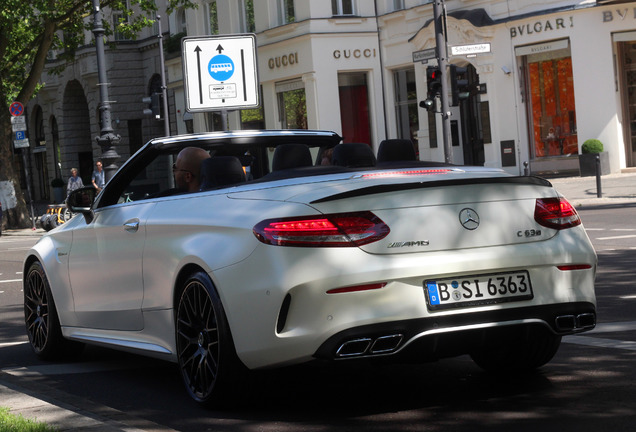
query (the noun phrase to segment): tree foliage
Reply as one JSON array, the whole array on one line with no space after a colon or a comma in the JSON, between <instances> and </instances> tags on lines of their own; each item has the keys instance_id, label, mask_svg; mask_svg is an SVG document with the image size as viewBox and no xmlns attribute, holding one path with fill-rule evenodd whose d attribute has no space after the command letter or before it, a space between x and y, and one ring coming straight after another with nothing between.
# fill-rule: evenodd
<instances>
[{"instance_id":1,"label":"tree foliage","mask_svg":"<svg viewBox=\"0 0 636 432\"><path fill-rule=\"evenodd\" d=\"M15 190L16 207L9 210L9 224L16 226L28 226L28 217L24 198L20 187L19 174L14 169L12 151L13 139L10 120L9 106L13 101L18 101L26 105L39 89L41 75L45 68L48 54L53 50L58 53L57 60L62 60L59 72L71 62L77 48L87 43L84 36L93 29L93 3L89 0L2 0L0 4L0 92L0 99L4 104L0 111L0 183L11 184ZM152 16L157 9L155 0L99 0L100 8L119 12L123 16L115 30L106 19L102 21L107 36L116 31L132 39L142 28L153 24ZM189 0L167 0L167 13L180 6L191 7L196 6Z\"/></svg>"}]
</instances>

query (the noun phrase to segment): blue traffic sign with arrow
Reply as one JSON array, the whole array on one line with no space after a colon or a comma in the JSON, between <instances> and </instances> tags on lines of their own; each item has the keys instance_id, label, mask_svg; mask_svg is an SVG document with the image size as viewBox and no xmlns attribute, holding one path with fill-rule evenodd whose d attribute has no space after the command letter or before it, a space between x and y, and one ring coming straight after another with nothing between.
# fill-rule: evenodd
<instances>
[{"instance_id":1,"label":"blue traffic sign with arrow","mask_svg":"<svg viewBox=\"0 0 636 432\"><path fill-rule=\"evenodd\" d=\"M186 92L186 110L191 112L202 111L211 111L217 109L236 109L255 108L259 106L259 84L256 59L256 49L255 34L236 34L234 35L220 35L201 37L187 37L182 39L182 46L185 88Z\"/></svg>"}]
</instances>

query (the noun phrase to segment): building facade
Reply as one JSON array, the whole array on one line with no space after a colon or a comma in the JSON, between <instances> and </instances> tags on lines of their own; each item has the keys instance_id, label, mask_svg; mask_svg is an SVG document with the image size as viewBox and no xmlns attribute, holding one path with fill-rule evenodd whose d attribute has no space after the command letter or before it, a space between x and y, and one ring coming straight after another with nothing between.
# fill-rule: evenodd
<instances>
[{"instance_id":1,"label":"building facade","mask_svg":"<svg viewBox=\"0 0 636 432\"><path fill-rule=\"evenodd\" d=\"M419 107L428 94L427 69L437 64L434 55L436 43L431 0L355 0L309 1L277 0L197 0L198 8L176 10L163 21L168 112L171 134L230 129L276 128L326 129L338 132L346 142L365 142L375 149L386 138L412 139L422 160L445 161L441 114ZM611 173L636 167L636 31L636 3L604 1L486 1L446 0L448 62L467 84L467 91L450 110L452 163L500 167L513 174L578 174L578 155L585 139L600 139L608 153ZM44 88L28 106L32 188L36 198L52 198L48 185L53 177L67 178L70 167L79 167L81 177L89 176L101 152L94 139L99 133L97 74L94 47L86 46L60 76L44 75ZM261 108L224 113L188 113L186 108L181 47L181 37L234 33L256 33ZM136 41L114 40L114 47L106 51L113 126L122 139L118 149L120 164L148 139L163 135L163 123L142 113L149 106L141 99L161 92L157 28L148 28Z\"/></svg>"}]
</instances>

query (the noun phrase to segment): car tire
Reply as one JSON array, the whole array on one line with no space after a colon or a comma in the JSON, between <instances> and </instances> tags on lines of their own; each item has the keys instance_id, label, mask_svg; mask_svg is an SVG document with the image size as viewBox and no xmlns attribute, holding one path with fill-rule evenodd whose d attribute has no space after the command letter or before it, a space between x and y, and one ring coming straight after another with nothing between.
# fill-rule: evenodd
<instances>
[{"instance_id":1,"label":"car tire","mask_svg":"<svg viewBox=\"0 0 636 432\"><path fill-rule=\"evenodd\" d=\"M37 356L45 360L54 360L74 357L80 354L84 346L83 344L65 339L62 334L60 323L48 280L40 262L36 261L31 264L24 280L24 305L25 323L30 345Z\"/></svg>"},{"instance_id":2,"label":"car tire","mask_svg":"<svg viewBox=\"0 0 636 432\"><path fill-rule=\"evenodd\" d=\"M176 310L176 343L179 368L188 393L198 403L205 406L222 406L227 407L235 404L246 369L237 357L226 316L219 297L209 277L203 272L195 272L188 277L182 287Z\"/></svg>"},{"instance_id":3,"label":"car tire","mask_svg":"<svg viewBox=\"0 0 636 432\"><path fill-rule=\"evenodd\" d=\"M561 342L561 336L556 335L542 328L528 328L509 337L494 337L495 342L487 342L471 353L471 357L478 366L491 373L524 372L531 372L549 362L554 356L558 350Z\"/></svg>"}]
</instances>

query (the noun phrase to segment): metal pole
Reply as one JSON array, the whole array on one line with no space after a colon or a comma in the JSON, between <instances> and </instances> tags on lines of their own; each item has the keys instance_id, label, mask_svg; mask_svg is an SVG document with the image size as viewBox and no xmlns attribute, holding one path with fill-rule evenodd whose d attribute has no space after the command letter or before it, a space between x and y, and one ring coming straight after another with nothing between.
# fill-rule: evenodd
<instances>
[{"instance_id":1,"label":"metal pole","mask_svg":"<svg viewBox=\"0 0 636 432\"><path fill-rule=\"evenodd\" d=\"M99 106L101 122L101 135L95 138L96 142L102 149L102 161L106 183L110 180L118 169L118 167L115 163L120 157L117 153L115 147L119 142L121 137L113 133L108 92L108 85L106 73L105 56L103 36L105 32L102 21L99 0L92 0L94 15L93 33L95 38L97 62L100 96L100 102Z\"/></svg>"},{"instance_id":2,"label":"metal pole","mask_svg":"<svg viewBox=\"0 0 636 432\"><path fill-rule=\"evenodd\" d=\"M23 161L25 172L26 183L27 193L28 199L30 203L31 216L32 226L32 230L35 231L36 229L33 201L31 191L31 183L29 173L29 169L27 163L27 151L30 150L30 147L26 148L23 148L21 152L22 153ZM28 159L30 160L30 156Z\"/></svg>"},{"instance_id":3,"label":"metal pole","mask_svg":"<svg viewBox=\"0 0 636 432\"><path fill-rule=\"evenodd\" d=\"M601 177L601 169L600 156L601 155L597 154L595 159L596 163L596 182L597 194L597 198L602 198Z\"/></svg>"},{"instance_id":4,"label":"metal pole","mask_svg":"<svg viewBox=\"0 0 636 432\"><path fill-rule=\"evenodd\" d=\"M446 43L443 21L444 15L444 7L443 0L434 0L433 5L435 29L438 65L441 73L441 109L445 163L452 163L452 147L450 121L450 115L448 97L448 87L447 70L448 63Z\"/></svg>"},{"instance_id":5,"label":"metal pole","mask_svg":"<svg viewBox=\"0 0 636 432\"><path fill-rule=\"evenodd\" d=\"M164 120L163 118L164 126L164 136L170 136L170 132L168 110L167 89L165 75L165 66L163 46L163 37L161 23L161 17L157 15L158 28L159 36L158 34L159 42L160 59L161 73L161 83L163 106Z\"/></svg>"}]
</instances>

